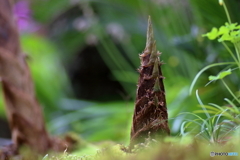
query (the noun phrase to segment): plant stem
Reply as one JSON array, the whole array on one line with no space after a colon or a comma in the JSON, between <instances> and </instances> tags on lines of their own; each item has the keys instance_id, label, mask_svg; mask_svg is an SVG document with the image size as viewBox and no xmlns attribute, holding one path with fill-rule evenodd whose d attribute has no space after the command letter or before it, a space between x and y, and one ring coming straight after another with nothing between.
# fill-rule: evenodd
<instances>
[{"instance_id":1,"label":"plant stem","mask_svg":"<svg viewBox=\"0 0 240 160\"><path fill-rule=\"evenodd\" d=\"M222 78L222 81L224 85L232 96L233 96L236 101L240 104L240 102L238 98L236 97L228 86Z\"/></svg>"},{"instance_id":2,"label":"plant stem","mask_svg":"<svg viewBox=\"0 0 240 160\"><path fill-rule=\"evenodd\" d=\"M240 64L239 64L237 59L233 53L228 46L227 46L225 42L222 42L222 43L227 50L230 54L236 63L238 63L239 68L240 68ZM239 56L237 56L238 58L239 60Z\"/></svg>"},{"instance_id":3,"label":"plant stem","mask_svg":"<svg viewBox=\"0 0 240 160\"><path fill-rule=\"evenodd\" d=\"M231 21L229 13L225 3L224 0L223 1L223 6L226 13L229 24L231 24Z\"/></svg>"},{"instance_id":4,"label":"plant stem","mask_svg":"<svg viewBox=\"0 0 240 160\"><path fill-rule=\"evenodd\" d=\"M233 43L235 48L238 59L238 64L240 70L240 59L239 46L240 44L238 43Z\"/></svg>"}]
</instances>

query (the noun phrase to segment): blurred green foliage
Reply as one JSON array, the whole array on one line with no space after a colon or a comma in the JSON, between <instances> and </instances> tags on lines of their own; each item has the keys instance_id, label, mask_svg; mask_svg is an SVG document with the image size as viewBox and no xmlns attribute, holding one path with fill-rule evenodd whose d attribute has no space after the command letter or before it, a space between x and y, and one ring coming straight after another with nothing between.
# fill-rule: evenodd
<instances>
[{"instance_id":1,"label":"blurred green foliage","mask_svg":"<svg viewBox=\"0 0 240 160\"><path fill-rule=\"evenodd\" d=\"M202 38L202 34L209 30L214 26L220 26L227 21L224 11L219 5L217 0L185 0L181 1L173 0L169 1L159 0L152 1L138 0L82 0L52 0L44 1L32 0L31 4L34 20L40 24L44 31L39 33L30 33L21 35L22 50L29 55L29 62L36 88L37 95L43 105L43 109L47 119L48 128L52 133L59 134L69 131L75 131L88 140L93 141L112 140L124 143L128 141L133 110L135 93L138 76L137 69L139 65L139 55L144 49L146 40L147 16L151 15L153 23L155 39L157 40L157 48L162 54L160 58L165 64L162 68L163 71L167 102L169 113L169 122L173 136L179 134L181 123L187 118L194 118L187 115L178 115L182 112L192 112L197 109L198 103L195 95L189 95L189 87L194 77L201 68L213 62L223 62L231 58L217 42L210 42ZM96 46L99 53L111 72L111 78L120 83L126 92L125 98L118 101L96 102L82 100L74 97L64 66L70 65L72 59L76 58L78 52L88 45ZM208 81L208 75L219 73L221 68L213 68L202 74L197 83L200 97L204 103L213 103L224 104L223 98L230 97L223 86L216 83L203 87ZM231 11L233 22L240 22L238 1L231 0L226 2ZM230 88L239 88L239 75L235 74L227 82Z\"/></svg>"},{"instance_id":2,"label":"blurred green foliage","mask_svg":"<svg viewBox=\"0 0 240 160\"><path fill-rule=\"evenodd\" d=\"M67 80L67 76L64 69L60 64L60 60L57 56L58 51L55 45L51 42L45 38L32 34L23 34L21 38L22 49L28 57L28 63L32 74L33 80L35 84L36 93L44 108L43 109L49 117L48 113L54 112L57 108L58 102L60 98L66 96L66 92L69 85Z\"/></svg>"}]
</instances>

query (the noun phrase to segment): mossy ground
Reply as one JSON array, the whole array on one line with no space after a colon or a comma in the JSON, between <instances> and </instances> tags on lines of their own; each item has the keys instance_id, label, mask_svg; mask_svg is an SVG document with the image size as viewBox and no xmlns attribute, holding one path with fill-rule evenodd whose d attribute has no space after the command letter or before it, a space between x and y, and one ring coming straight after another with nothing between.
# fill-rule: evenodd
<instances>
[{"instance_id":1,"label":"mossy ground","mask_svg":"<svg viewBox=\"0 0 240 160\"><path fill-rule=\"evenodd\" d=\"M233 152L240 153L239 142L240 142L238 137L232 137L229 141L224 144L211 144L206 141L187 136L182 138L176 137L166 137L160 141L152 140L148 139L144 144L140 144L135 147L134 152L128 152L126 146L118 144L112 142L108 142L103 145L98 146L98 145L87 144L74 152L70 153L66 150L65 152L61 153L50 153L43 156L37 156L29 150L24 150L22 155L24 160L32 160L36 159L43 160L147 160L174 160L178 159L185 160L190 160L194 159L197 160L218 159L222 160L229 159L239 159L240 155L236 156L228 156L224 155L211 157L209 153L214 152L220 153Z\"/></svg>"}]
</instances>

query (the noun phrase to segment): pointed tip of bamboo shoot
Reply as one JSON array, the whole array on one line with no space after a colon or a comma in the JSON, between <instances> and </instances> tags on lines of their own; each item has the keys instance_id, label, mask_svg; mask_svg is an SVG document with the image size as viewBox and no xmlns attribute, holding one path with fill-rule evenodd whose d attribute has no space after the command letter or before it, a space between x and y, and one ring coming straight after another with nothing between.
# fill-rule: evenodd
<instances>
[{"instance_id":1,"label":"pointed tip of bamboo shoot","mask_svg":"<svg viewBox=\"0 0 240 160\"><path fill-rule=\"evenodd\" d=\"M150 57L148 65L149 64L150 66L150 64L154 64L157 59L159 55L157 51L156 45L156 41L154 41L152 45Z\"/></svg>"},{"instance_id":2,"label":"pointed tip of bamboo shoot","mask_svg":"<svg viewBox=\"0 0 240 160\"><path fill-rule=\"evenodd\" d=\"M151 19L151 18L149 15L148 21L147 36L146 48L149 53L150 54L151 54L152 48L152 46L154 42L153 29Z\"/></svg>"}]
</instances>

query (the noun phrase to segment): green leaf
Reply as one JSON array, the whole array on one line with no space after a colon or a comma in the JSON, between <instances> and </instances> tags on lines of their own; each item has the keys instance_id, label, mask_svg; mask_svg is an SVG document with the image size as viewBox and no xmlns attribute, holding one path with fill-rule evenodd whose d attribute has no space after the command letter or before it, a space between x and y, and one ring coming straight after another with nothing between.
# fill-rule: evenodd
<instances>
[{"instance_id":1,"label":"green leaf","mask_svg":"<svg viewBox=\"0 0 240 160\"><path fill-rule=\"evenodd\" d=\"M232 31L230 34L230 36L237 36L239 33L239 31Z\"/></svg>"},{"instance_id":2,"label":"green leaf","mask_svg":"<svg viewBox=\"0 0 240 160\"><path fill-rule=\"evenodd\" d=\"M234 38L232 37L228 34L224 34L221 36L222 37L218 39L219 42L228 41L232 40Z\"/></svg>"},{"instance_id":3,"label":"green leaf","mask_svg":"<svg viewBox=\"0 0 240 160\"><path fill-rule=\"evenodd\" d=\"M225 26L221 26L219 30L218 35L227 34L229 33L229 29Z\"/></svg>"},{"instance_id":4,"label":"green leaf","mask_svg":"<svg viewBox=\"0 0 240 160\"><path fill-rule=\"evenodd\" d=\"M203 35L203 37L207 36L210 40L213 40L217 38L218 34L218 29L214 27L215 28L212 28L211 32L207 32L209 33Z\"/></svg>"},{"instance_id":5,"label":"green leaf","mask_svg":"<svg viewBox=\"0 0 240 160\"><path fill-rule=\"evenodd\" d=\"M218 78L218 76L211 76L213 75L209 76L209 80L212 81L213 80L217 80Z\"/></svg>"},{"instance_id":6,"label":"green leaf","mask_svg":"<svg viewBox=\"0 0 240 160\"><path fill-rule=\"evenodd\" d=\"M202 73L210 68L218 66L227 65L233 65L237 63L233 62L222 62L220 63L215 63L207 66L200 70L194 78L192 82L189 90L189 94L191 94L193 90L193 88L199 78Z\"/></svg>"},{"instance_id":7,"label":"green leaf","mask_svg":"<svg viewBox=\"0 0 240 160\"><path fill-rule=\"evenodd\" d=\"M226 70L228 71L224 71L219 74L220 79L222 79L228 75L230 75L232 73L231 70L231 69Z\"/></svg>"},{"instance_id":8,"label":"green leaf","mask_svg":"<svg viewBox=\"0 0 240 160\"><path fill-rule=\"evenodd\" d=\"M233 23L229 24L230 23L225 23L226 27L230 30L232 30L236 29L237 23Z\"/></svg>"},{"instance_id":9,"label":"green leaf","mask_svg":"<svg viewBox=\"0 0 240 160\"><path fill-rule=\"evenodd\" d=\"M209 80L212 81L222 79L228 75L230 75L232 73L231 70L232 69L227 69L229 70L221 72L216 76L209 76Z\"/></svg>"},{"instance_id":10,"label":"green leaf","mask_svg":"<svg viewBox=\"0 0 240 160\"><path fill-rule=\"evenodd\" d=\"M230 24L226 22L224 26L222 26L218 29L214 27L215 28L212 28L211 32L209 32L203 35L203 37L207 37L211 40L213 40L220 36L220 39L219 37L218 42L229 41L231 41L233 43L237 40L234 40L240 36L239 33L240 25L239 25L236 23L232 23Z\"/></svg>"}]
</instances>

